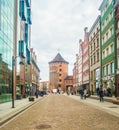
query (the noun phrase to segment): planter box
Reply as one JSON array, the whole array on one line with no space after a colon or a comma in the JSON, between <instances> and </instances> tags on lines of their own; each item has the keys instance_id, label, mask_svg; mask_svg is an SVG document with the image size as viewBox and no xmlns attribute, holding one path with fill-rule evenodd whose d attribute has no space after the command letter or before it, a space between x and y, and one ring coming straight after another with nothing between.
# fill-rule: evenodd
<instances>
[{"instance_id":1,"label":"planter box","mask_svg":"<svg viewBox=\"0 0 119 130\"><path fill-rule=\"evenodd\" d=\"M29 101L34 101L34 97L29 97Z\"/></svg>"}]
</instances>

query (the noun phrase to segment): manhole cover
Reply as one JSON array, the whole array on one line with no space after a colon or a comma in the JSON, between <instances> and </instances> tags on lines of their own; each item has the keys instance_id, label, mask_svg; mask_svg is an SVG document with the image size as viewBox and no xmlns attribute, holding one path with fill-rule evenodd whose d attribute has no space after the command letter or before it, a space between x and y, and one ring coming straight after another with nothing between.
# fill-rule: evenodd
<instances>
[{"instance_id":1,"label":"manhole cover","mask_svg":"<svg viewBox=\"0 0 119 130\"><path fill-rule=\"evenodd\" d=\"M51 128L51 125L43 124L39 124L41 125L36 126L36 129L42 129Z\"/></svg>"},{"instance_id":2,"label":"manhole cover","mask_svg":"<svg viewBox=\"0 0 119 130\"><path fill-rule=\"evenodd\" d=\"M108 108L119 108L116 106L111 106Z\"/></svg>"}]
</instances>

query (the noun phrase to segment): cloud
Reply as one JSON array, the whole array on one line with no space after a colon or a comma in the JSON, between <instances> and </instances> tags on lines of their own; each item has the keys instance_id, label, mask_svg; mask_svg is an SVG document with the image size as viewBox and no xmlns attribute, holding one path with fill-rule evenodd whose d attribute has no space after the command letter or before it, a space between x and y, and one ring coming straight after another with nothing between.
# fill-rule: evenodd
<instances>
[{"instance_id":1,"label":"cloud","mask_svg":"<svg viewBox=\"0 0 119 130\"><path fill-rule=\"evenodd\" d=\"M36 52L38 59L38 64L41 71L41 77L44 81L49 79L49 67L48 62L52 60L56 55L58 53L58 49L60 49L60 53L64 58L66 60L69 62L69 73L72 74L73 65L75 61L76 57L76 53L78 53L78 43L79 39L83 39L84 37L84 27L86 26L90 28L95 20L99 13L98 9L102 1L100 0L56 0L33 0L32 3L32 34L31 38L32 42L31 45L34 49Z\"/></svg>"}]
</instances>

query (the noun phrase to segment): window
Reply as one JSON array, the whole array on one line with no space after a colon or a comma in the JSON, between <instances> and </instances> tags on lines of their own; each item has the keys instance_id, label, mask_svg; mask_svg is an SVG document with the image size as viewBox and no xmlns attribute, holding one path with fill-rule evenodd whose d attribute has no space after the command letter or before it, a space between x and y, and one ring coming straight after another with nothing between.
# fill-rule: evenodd
<instances>
[{"instance_id":1,"label":"window","mask_svg":"<svg viewBox=\"0 0 119 130\"><path fill-rule=\"evenodd\" d=\"M94 51L95 49L95 41L94 43Z\"/></svg>"},{"instance_id":2,"label":"window","mask_svg":"<svg viewBox=\"0 0 119 130\"><path fill-rule=\"evenodd\" d=\"M103 70L103 76L107 75L106 74L106 67L104 65Z\"/></svg>"},{"instance_id":3,"label":"window","mask_svg":"<svg viewBox=\"0 0 119 130\"><path fill-rule=\"evenodd\" d=\"M107 71L109 75L111 73L110 68L110 64L108 64L108 69L107 67L108 70Z\"/></svg>"},{"instance_id":4,"label":"window","mask_svg":"<svg viewBox=\"0 0 119 130\"><path fill-rule=\"evenodd\" d=\"M112 62L111 65L111 73L114 73L114 62Z\"/></svg>"},{"instance_id":5,"label":"window","mask_svg":"<svg viewBox=\"0 0 119 130\"><path fill-rule=\"evenodd\" d=\"M107 57L109 54L109 49L107 47L106 52Z\"/></svg>"},{"instance_id":6,"label":"window","mask_svg":"<svg viewBox=\"0 0 119 130\"><path fill-rule=\"evenodd\" d=\"M92 65L92 56L91 58L91 67Z\"/></svg>"},{"instance_id":7,"label":"window","mask_svg":"<svg viewBox=\"0 0 119 130\"><path fill-rule=\"evenodd\" d=\"M112 43L111 48L111 53L115 52L114 51L114 45Z\"/></svg>"},{"instance_id":8,"label":"window","mask_svg":"<svg viewBox=\"0 0 119 130\"><path fill-rule=\"evenodd\" d=\"M59 78L59 82L62 82L61 78L60 80Z\"/></svg>"},{"instance_id":9,"label":"window","mask_svg":"<svg viewBox=\"0 0 119 130\"><path fill-rule=\"evenodd\" d=\"M97 63L99 60L99 52L97 52Z\"/></svg>"},{"instance_id":10,"label":"window","mask_svg":"<svg viewBox=\"0 0 119 130\"><path fill-rule=\"evenodd\" d=\"M22 39L20 42L19 40L19 56L24 57L25 57L24 52L25 54L25 49L24 45L25 47L24 42Z\"/></svg>"},{"instance_id":11,"label":"window","mask_svg":"<svg viewBox=\"0 0 119 130\"><path fill-rule=\"evenodd\" d=\"M98 28L97 26L97 33L99 29Z\"/></svg>"},{"instance_id":12,"label":"window","mask_svg":"<svg viewBox=\"0 0 119 130\"><path fill-rule=\"evenodd\" d=\"M106 42L108 39L108 31L106 34Z\"/></svg>"},{"instance_id":13,"label":"window","mask_svg":"<svg viewBox=\"0 0 119 130\"><path fill-rule=\"evenodd\" d=\"M99 47L99 38L97 38L97 47Z\"/></svg>"},{"instance_id":14,"label":"window","mask_svg":"<svg viewBox=\"0 0 119 130\"><path fill-rule=\"evenodd\" d=\"M106 76L106 66L104 66L104 76Z\"/></svg>"},{"instance_id":15,"label":"window","mask_svg":"<svg viewBox=\"0 0 119 130\"><path fill-rule=\"evenodd\" d=\"M27 21L30 25L31 23L31 9L29 8L27 8Z\"/></svg>"},{"instance_id":16,"label":"window","mask_svg":"<svg viewBox=\"0 0 119 130\"><path fill-rule=\"evenodd\" d=\"M63 69L59 69L60 73L62 70Z\"/></svg>"},{"instance_id":17,"label":"window","mask_svg":"<svg viewBox=\"0 0 119 130\"><path fill-rule=\"evenodd\" d=\"M108 24L108 16L106 19L106 24Z\"/></svg>"},{"instance_id":18,"label":"window","mask_svg":"<svg viewBox=\"0 0 119 130\"><path fill-rule=\"evenodd\" d=\"M106 75L108 75L108 65L106 65Z\"/></svg>"},{"instance_id":19,"label":"window","mask_svg":"<svg viewBox=\"0 0 119 130\"><path fill-rule=\"evenodd\" d=\"M95 63L95 55L94 57L94 65Z\"/></svg>"},{"instance_id":20,"label":"window","mask_svg":"<svg viewBox=\"0 0 119 130\"><path fill-rule=\"evenodd\" d=\"M105 51L103 51L103 55L102 57L104 60L105 56Z\"/></svg>"},{"instance_id":21,"label":"window","mask_svg":"<svg viewBox=\"0 0 119 130\"><path fill-rule=\"evenodd\" d=\"M21 19L25 21L26 20L25 17L25 5L24 7L25 4L23 0L20 0L19 3L19 15L21 18Z\"/></svg>"},{"instance_id":22,"label":"window","mask_svg":"<svg viewBox=\"0 0 119 130\"><path fill-rule=\"evenodd\" d=\"M113 34L113 30L114 29L110 28L110 33L111 37Z\"/></svg>"},{"instance_id":23,"label":"window","mask_svg":"<svg viewBox=\"0 0 119 130\"><path fill-rule=\"evenodd\" d=\"M58 84L59 87L61 87L61 84Z\"/></svg>"}]
</instances>

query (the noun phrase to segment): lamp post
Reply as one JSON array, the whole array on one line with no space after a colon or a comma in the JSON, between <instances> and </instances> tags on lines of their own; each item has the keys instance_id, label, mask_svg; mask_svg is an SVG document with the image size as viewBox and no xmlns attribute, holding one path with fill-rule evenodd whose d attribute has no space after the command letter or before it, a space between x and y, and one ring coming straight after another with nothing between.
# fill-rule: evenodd
<instances>
[{"instance_id":1,"label":"lamp post","mask_svg":"<svg viewBox=\"0 0 119 130\"><path fill-rule=\"evenodd\" d=\"M12 108L14 108L14 66L15 62L14 64L15 60L14 56L12 56Z\"/></svg>"}]
</instances>

